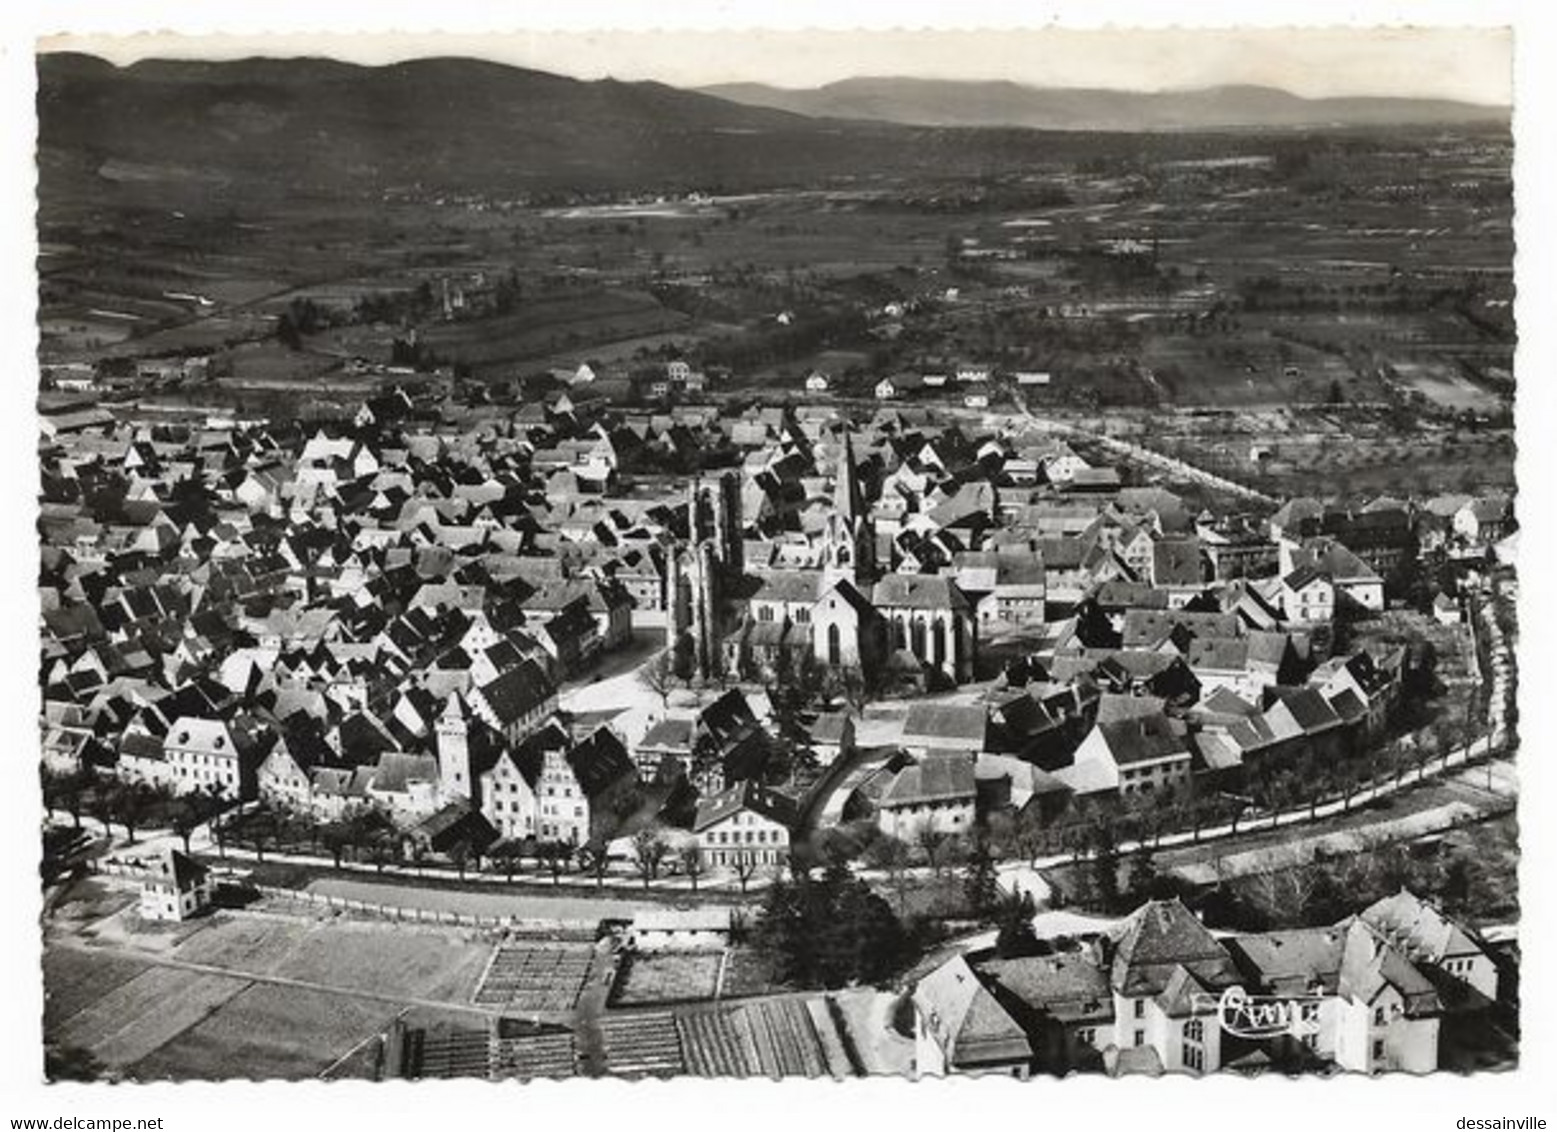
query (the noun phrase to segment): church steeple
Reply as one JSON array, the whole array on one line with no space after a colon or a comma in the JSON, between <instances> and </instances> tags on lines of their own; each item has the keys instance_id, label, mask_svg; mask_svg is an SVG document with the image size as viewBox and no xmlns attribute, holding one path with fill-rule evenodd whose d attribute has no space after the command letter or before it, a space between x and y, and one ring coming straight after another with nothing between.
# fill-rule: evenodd
<instances>
[{"instance_id":1,"label":"church steeple","mask_svg":"<svg viewBox=\"0 0 1557 1132\"><path fill-rule=\"evenodd\" d=\"M874 530L861 492L850 432L845 431L837 471L834 479L833 508L826 521L823 534L823 571L829 585L844 578L858 585L867 582L874 574Z\"/></svg>"},{"instance_id":2,"label":"church steeple","mask_svg":"<svg viewBox=\"0 0 1557 1132\"><path fill-rule=\"evenodd\" d=\"M852 433L846 429L843 438L843 444L834 485L834 512L851 525L866 516L852 448Z\"/></svg>"}]
</instances>

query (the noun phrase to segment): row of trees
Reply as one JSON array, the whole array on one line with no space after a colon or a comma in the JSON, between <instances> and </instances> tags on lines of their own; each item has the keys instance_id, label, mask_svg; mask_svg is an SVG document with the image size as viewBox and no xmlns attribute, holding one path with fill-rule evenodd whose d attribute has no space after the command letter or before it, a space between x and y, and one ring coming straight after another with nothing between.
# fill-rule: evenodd
<instances>
[{"instance_id":1,"label":"row of trees","mask_svg":"<svg viewBox=\"0 0 1557 1132\"><path fill-rule=\"evenodd\" d=\"M42 772L43 795L48 809L69 814L76 829L80 829L83 815L96 818L110 834L115 823L123 828L127 840L133 843L138 833L147 828L168 828L181 838L187 853L194 830L231 806L230 802L213 789L175 795L170 787L103 777L86 768L70 772L59 772L45 767Z\"/></svg>"},{"instance_id":2,"label":"row of trees","mask_svg":"<svg viewBox=\"0 0 1557 1132\"><path fill-rule=\"evenodd\" d=\"M253 851L262 862L267 851L290 850L329 855L338 869L346 862L373 864L379 872L390 866L423 868L433 856L425 845L407 836L381 809L361 807L333 820L324 821L262 803L211 827L219 848L224 854L229 843ZM489 844L464 838L438 853L464 878L469 868L479 869L488 864L502 871L509 883L533 861L532 869L549 874L556 886L569 874L591 879L601 888L610 870L610 860L604 849L555 839L503 838ZM631 863L645 889L666 875L687 877L694 893L708 870L702 850L694 844L678 846L653 828L640 831L631 840ZM744 892L759 870L756 862L744 859L731 866Z\"/></svg>"},{"instance_id":3,"label":"row of trees","mask_svg":"<svg viewBox=\"0 0 1557 1132\"><path fill-rule=\"evenodd\" d=\"M1430 895L1449 916L1480 921L1518 918L1519 912L1516 875L1517 839L1511 818L1477 827L1473 843L1428 853L1414 852L1408 845L1379 838L1376 844L1363 843L1355 852L1329 858L1317 858L1294 867L1222 880L1202 903L1207 922L1219 927L1252 931L1332 925L1366 906L1403 888Z\"/></svg>"}]
</instances>

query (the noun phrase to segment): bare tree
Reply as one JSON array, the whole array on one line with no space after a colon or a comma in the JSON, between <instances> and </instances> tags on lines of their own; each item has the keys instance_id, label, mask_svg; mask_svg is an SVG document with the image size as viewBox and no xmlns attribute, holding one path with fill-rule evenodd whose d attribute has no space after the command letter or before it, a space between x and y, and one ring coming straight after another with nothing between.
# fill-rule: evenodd
<instances>
[{"instance_id":1,"label":"bare tree","mask_svg":"<svg viewBox=\"0 0 1557 1132\"><path fill-rule=\"evenodd\" d=\"M111 797L111 810L125 828L128 841L134 844L137 827L144 816L150 800L150 793L144 785L138 782L125 784L113 791Z\"/></svg>"},{"instance_id":2,"label":"bare tree","mask_svg":"<svg viewBox=\"0 0 1557 1132\"><path fill-rule=\"evenodd\" d=\"M181 839L185 855L190 854L192 834L201 823L202 816L194 800L190 798L180 799L171 821L172 832Z\"/></svg>"},{"instance_id":3,"label":"bare tree","mask_svg":"<svg viewBox=\"0 0 1557 1132\"><path fill-rule=\"evenodd\" d=\"M604 878L609 866L609 857L604 845L599 849L593 852L588 863L588 870L595 880L597 889L602 888Z\"/></svg>"},{"instance_id":4,"label":"bare tree","mask_svg":"<svg viewBox=\"0 0 1557 1132\"><path fill-rule=\"evenodd\" d=\"M941 854L947 838L946 834L935 828L933 821L925 820L915 831L914 844L925 855L927 862L935 874L939 877L941 870Z\"/></svg>"},{"instance_id":5,"label":"bare tree","mask_svg":"<svg viewBox=\"0 0 1557 1132\"><path fill-rule=\"evenodd\" d=\"M747 854L738 854L733 864L734 869L743 896L747 891L749 882L756 873L758 868L756 861Z\"/></svg>"},{"instance_id":6,"label":"bare tree","mask_svg":"<svg viewBox=\"0 0 1557 1132\"><path fill-rule=\"evenodd\" d=\"M639 670L640 679L649 689L660 697L663 709L668 709L669 695L676 683L674 657L669 649L660 652Z\"/></svg>"},{"instance_id":7,"label":"bare tree","mask_svg":"<svg viewBox=\"0 0 1557 1132\"><path fill-rule=\"evenodd\" d=\"M464 881L467 866L473 855L473 847L467 840L461 840L450 846L445 854L455 866L460 879Z\"/></svg>"},{"instance_id":8,"label":"bare tree","mask_svg":"<svg viewBox=\"0 0 1557 1132\"><path fill-rule=\"evenodd\" d=\"M320 827L319 833L324 846L330 854L336 869L340 869L345 850L352 842L352 834L350 828L344 822L328 822Z\"/></svg>"},{"instance_id":9,"label":"bare tree","mask_svg":"<svg viewBox=\"0 0 1557 1132\"><path fill-rule=\"evenodd\" d=\"M549 841L537 847L537 856L544 861L552 877L554 886L560 885L560 877L567 869L572 853L571 847L567 843L560 841Z\"/></svg>"},{"instance_id":10,"label":"bare tree","mask_svg":"<svg viewBox=\"0 0 1557 1132\"><path fill-rule=\"evenodd\" d=\"M697 893L699 878L705 870L702 849L696 844L690 844L682 849L679 855L682 870L690 880L693 893Z\"/></svg>"},{"instance_id":11,"label":"bare tree","mask_svg":"<svg viewBox=\"0 0 1557 1132\"><path fill-rule=\"evenodd\" d=\"M880 869L886 874L888 884L896 894L900 918L905 912L907 869L910 858L910 848L899 838L887 835L872 842L866 852L866 862L869 867Z\"/></svg>"},{"instance_id":12,"label":"bare tree","mask_svg":"<svg viewBox=\"0 0 1557 1132\"><path fill-rule=\"evenodd\" d=\"M651 829L643 829L633 836L632 843L635 863L643 881L644 889L648 889L652 880L657 879L661 865L670 848L658 831Z\"/></svg>"},{"instance_id":13,"label":"bare tree","mask_svg":"<svg viewBox=\"0 0 1557 1132\"><path fill-rule=\"evenodd\" d=\"M64 773L57 773L44 766L43 771L43 784L46 802L50 809L61 808L70 814L74 829L81 830L81 816L89 773L80 768Z\"/></svg>"}]
</instances>

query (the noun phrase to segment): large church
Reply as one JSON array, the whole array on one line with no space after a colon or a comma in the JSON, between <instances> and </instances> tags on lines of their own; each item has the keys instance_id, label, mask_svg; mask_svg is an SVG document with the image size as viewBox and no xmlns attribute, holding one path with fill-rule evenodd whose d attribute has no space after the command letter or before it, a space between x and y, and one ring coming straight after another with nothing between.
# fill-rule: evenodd
<instances>
[{"instance_id":1,"label":"large church","mask_svg":"<svg viewBox=\"0 0 1557 1132\"><path fill-rule=\"evenodd\" d=\"M726 651L734 667L744 675L768 676L782 664L794 664L800 652L827 668L854 671L873 681L882 676L911 679L924 684L959 683L972 679L976 640L971 607L950 578L928 575L901 575L884 571L877 559L876 532L861 484L851 436L845 433L833 479L831 507L819 532L813 536L818 569L770 571L749 602L749 619L734 633Z\"/></svg>"}]
</instances>

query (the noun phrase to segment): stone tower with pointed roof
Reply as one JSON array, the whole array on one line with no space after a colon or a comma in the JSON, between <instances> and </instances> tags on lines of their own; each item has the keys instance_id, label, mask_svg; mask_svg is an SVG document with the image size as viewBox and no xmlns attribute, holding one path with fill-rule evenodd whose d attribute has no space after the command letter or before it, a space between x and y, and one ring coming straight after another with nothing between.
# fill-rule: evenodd
<instances>
[{"instance_id":1,"label":"stone tower with pointed roof","mask_svg":"<svg viewBox=\"0 0 1557 1132\"><path fill-rule=\"evenodd\" d=\"M474 800L473 777L469 747L469 723L468 712L459 694L455 693L449 697L435 724L436 748L440 776L439 789L441 798L446 801L460 798Z\"/></svg>"},{"instance_id":2,"label":"stone tower with pointed roof","mask_svg":"<svg viewBox=\"0 0 1557 1132\"><path fill-rule=\"evenodd\" d=\"M834 479L833 508L827 517L822 536L822 568L828 587L840 580L848 580L857 586L870 584L875 574L875 539L873 526L861 490L852 445L852 434L846 431Z\"/></svg>"}]
</instances>

